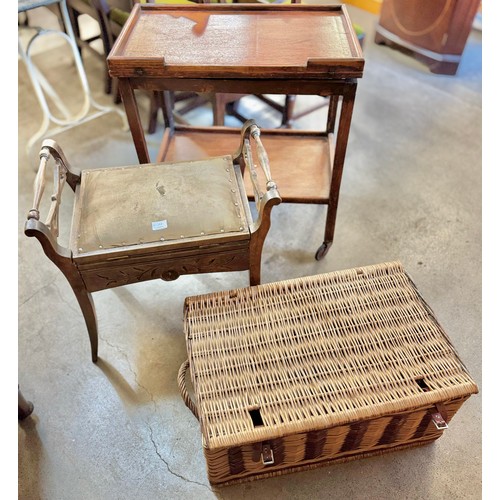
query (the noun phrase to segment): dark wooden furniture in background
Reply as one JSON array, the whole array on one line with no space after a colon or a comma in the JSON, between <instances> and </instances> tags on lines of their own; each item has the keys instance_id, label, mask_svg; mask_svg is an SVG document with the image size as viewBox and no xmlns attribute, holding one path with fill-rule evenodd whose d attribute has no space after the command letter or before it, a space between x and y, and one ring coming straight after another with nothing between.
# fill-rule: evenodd
<instances>
[{"instance_id":1,"label":"dark wooden furniture in background","mask_svg":"<svg viewBox=\"0 0 500 500\"><path fill-rule=\"evenodd\" d=\"M33 403L25 399L18 386L18 420L24 420L32 414L34 407Z\"/></svg>"},{"instance_id":2,"label":"dark wooden furniture in background","mask_svg":"<svg viewBox=\"0 0 500 500\"><path fill-rule=\"evenodd\" d=\"M105 61L131 10L136 2L132 0L66 0L75 37L80 49L88 50L104 61L104 86L106 94L113 94L115 104L121 103L121 98L116 83L110 76ZM175 102L184 101L183 113L206 103L208 99L192 93L178 93L168 96L156 91L156 93L150 93L149 111L146 129L148 133L152 134L156 131L159 111L162 112L164 123L168 125L168 116L166 99L171 98ZM97 35L91 35L86 38L82 35L79 18L86 15L98 22L99 31ZM98 40L102 41L102 53L94 44ZM179 114L174 114L175 119L179 122L185 122Z\"/></svg>"},{"instance_id":3,"label":"dark wooden furniture in background","mask_svg":"<svg viewBox=\"0 0 500 500\"><path fill-rule=\"evenodd\" d=\"M481 0L384 0L381 11L379 23L376 29L375 42L408 51L416 58L428 66L432 73L452 75L456 74L469 33Z\"/></svg>"},{"instance_id":4,"label":"dark wooden furniture in background","mask_svg":"<svg viewBox=\"0 0 500 500\"><path fill-rule=\"evenodd\" d=\"M106 58L111 49L110 41L107 31L104 19L100 15L96 7L96 2L93 0L66 0L73 30L80 50L85 49L90 51L100 58ZM82 36L79 18L84 15L89 16L97 22L99 27L99 33L95 35L90 35L87 39ZM134 4L133 0L108 0L111 6L125 10L131 10ZM112 90L112 82L106 69L104 73L105 91L109 95ZM103 46L103 52L98 51L92 43L100 39Z\"/></svg>"},{"instance_id":5,"label":"dark wooden furniture in background","mask_svg":"<svg viewBox=\"0 0 500 500\"><path fill-rule=\"evenodd\" d=\"M90 339L93 362L97 360L98 343L97 324L91 292L153 279L174 280L184 274L249 270L251 285L259 285L262 247L270 225L271 207L282 202L271 176L267 156L260 139L260 129L250 120L242 128L240 137L234 136L230 147L236 153L195 161L92 169L78 171L71 168L57 144L51 140L44 141L40 154L40 165L35 182L34 202L25 225L25 234L39 240L47 257L62 271L73 289L85 319ZM57 241L59 232L58 214L62 191L66 181L75 193L69 248L62 247ZM253 185L256 193L258 218L253 221L242 177L242 170L246 167L257 178L252 157L257 157L265 178L265 189L256 181ZM46 165L52 155L55 161L54 187L46 223L40 221L40 204L44 189ZM253 154L250 139L254 139Z\"/></svg>"},{"instance_id":6,"label":"dark wooden furniture in background","mask_svg":"<svg viewBox=\"0 0 500 500\"><path fill-rule=\"evenodd\" d=\"M80 50L88 50L105 61L117 36L121 30L121 25L111 19L112 13L117 12L116 19L126 18L126 14L132 9L134 4L134 0L66 0L73 30ZM150 104L147 128L148 133L153 134L156 130L159 110L163 113L164 124L168 125L168 115L166 109L165 96L158 93L150 93ZM86 15L98 22L99 31L98 35L92 35L87 38L83 38L79 18ZM111 78L105 64L104 71L104 83L105 93L114 95L115 104L121 103L121 99L116 85ZM102 53L93 45L96 40L102 40Z\"/></svg>"},{"instance_id":7,"label":"dark wooden furniture in background","mask_svg":"<svg viewBox=\"0 0 500 500\"><path fill-rule=\"evenodd\" d=\"M140 124L134 89L179 90L258 94L295 94L331 96L325 131L312 131L276 129L266 131L266 147L283 202L322 204L328 205L324 241L316 253L317 260L325 256L333 241L338 200L358 77L362 77L364 61L359 43L344 6L293 5L279 6L251 4L243 5L155 6L157 5L136 5L108 58L110 74L118 79L133 139L140 163L150 163L146 140ZM178 126L167 129L156 161L184 161L219 155L233 142L238 130L227 127L200 127ZM335 130L338 113L338 126Z\"/></svg>"}]
</instances>

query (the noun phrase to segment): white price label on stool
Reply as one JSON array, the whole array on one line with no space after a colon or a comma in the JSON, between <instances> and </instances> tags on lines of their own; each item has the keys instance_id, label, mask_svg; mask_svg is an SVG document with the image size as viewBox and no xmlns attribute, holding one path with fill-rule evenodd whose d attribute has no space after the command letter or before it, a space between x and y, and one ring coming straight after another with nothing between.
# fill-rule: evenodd
<instances>
[{"instance_id":1,"label":"white price label on stool","mask_svg":"<svg viewBox=\"0 0 500 500\"><path fill-rule=\"evenodd\" d=\"M166 229L168 227L167 220L162 220L160 221L155 221L151 223L152 225L152 230L154 231Z\"/></svg>"}]
</instances>

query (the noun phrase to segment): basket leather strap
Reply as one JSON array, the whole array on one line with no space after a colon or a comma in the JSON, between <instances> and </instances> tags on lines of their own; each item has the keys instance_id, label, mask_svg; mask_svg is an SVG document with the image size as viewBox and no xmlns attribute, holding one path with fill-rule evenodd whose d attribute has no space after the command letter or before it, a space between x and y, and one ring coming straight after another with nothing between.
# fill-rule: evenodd
<instances>
[{"instance_id":1,"label":"basket leather strap","mask_svg":"<svg viewBox=\"0 0 500 500\"><path fill-rule=\"evenodd\" d=\"M437 410L442 416L445 421L448 422L449 420L448 412L446 406L442 403L436 403L435 406Z\"/></svg>"},{"instance_id":2,"label":"basket leather strap","mask_svg":"<svg viewBox=\"0 0 500 500\"><path fill-rule=\"evenodd\" d=\"M183 399L186 405L191 411L195 417L199 420L198 410L197 410L195 402L191 398L186 388L185 380L186 378L186 373L189 367L189 360L186 360L181 366L178 373L177 381L180 392Z\"/></svg>"}]
</instances>

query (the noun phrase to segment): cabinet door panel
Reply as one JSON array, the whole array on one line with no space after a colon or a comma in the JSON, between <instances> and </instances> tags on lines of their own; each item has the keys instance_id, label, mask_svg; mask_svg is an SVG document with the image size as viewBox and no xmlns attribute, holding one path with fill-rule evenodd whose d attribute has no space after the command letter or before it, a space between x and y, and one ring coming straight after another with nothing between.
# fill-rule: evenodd
<instances>
[{"instance_id":1,"label":"cabinet door panel","mask_svg":"<svg viewBox=\"0 0 500 500\"><path fill-rule=\"evenodd\" d=\"M454 12L457 6L458 0L384 0L380 21L381 26L405 40L420 47L436 52L443 52L443 48L447 44L449 27L454 16Z\"/></svg>"}]
</instances>

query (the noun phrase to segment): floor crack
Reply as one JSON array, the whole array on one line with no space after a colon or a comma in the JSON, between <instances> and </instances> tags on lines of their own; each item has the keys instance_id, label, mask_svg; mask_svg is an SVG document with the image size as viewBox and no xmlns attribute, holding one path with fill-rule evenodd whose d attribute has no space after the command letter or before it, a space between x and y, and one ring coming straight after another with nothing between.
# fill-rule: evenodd
<instances>
[{"instance_id":1,"label":"floor crack","mask_svg":"<svg viewBox=\"0 0 500 500\"><path fill-rule=\"evenodd\" d=\"M151 402L153 402L156 412L157 406L156 402L154 399L153 395L150 390L139 382L137 374L134 370L126 352L119 347L120 346L115 345L110 342L105 338L101 336L100 339L108 345L113 348L117 350L125 359L127 363L130 372L133 374L136 385L142 389L143 391L147 393Z\"/></svg>"},{"instance_id":2,"label":"floor crack","mask_svg":"<svg viewBox=\"0 0 500 500\"><path fill-rule=\"evenodd\" d=\"M150 424L146 423L149 429L150 433L150 439L155 449L155 452L158 457L166 466L168 471L173 475L187 482L191 483L196 484L205 488L212 492L211 488L205 484L192 480L172 470L168 462L163 457L159 451L157 444L154 439L153 434L153 430ZM129 369L134 376L135 381L137 385L141 388L149 395L150 399L153 403L155 408L155 413L157 410L157 404L153 397L153 394L144 386L138 382L137 374L133 369L129 359L125 351L122 350L119 346L115 345L108 340L101 337L101 340L112 348L116 349L119 353L123 355L128 365Z\"/></svg>"},{"instance_id":3,"label":"floor crack","mask_svg":"<svg viewBox=\"0 0 500 500\"><path fill-rule=\"evenodd\" d=\"M75 314L81 315L82 313L81 309L79 309L75 308L73 304L66 299L67 298L63 296L61 291L57 286L56 288L56 292L59 296L62 302L68 306L68 308L74 312L75 312ZM76 301L76 297L75 295L75 299Z\"/></svg>"},{"instance_id":4,"label":"floor crack","mask_svg":"<svg viewBox=\"0 0 500 500\"><path fill-rule=\"evenodd\" d=\"M172 470L167 460L165 460L159 451L156 443L153 436L153 431L151 426L148 422L148 426L150 431L150 439L155 449L156 454L159 458L166 466L169 472L173 475L187 482L191 483L196 484L205 488L212 492L211 488L205 484L192 480L180 474L179 474Z\"/></svg>"},{"instance_id":5,"label":"floor crack","mask_svg":"<svg viewBox=\"0 0 500 500\"><path fill-rule=\"evenodd\" d=\"M21 307L28 302L34 297L38 294L43 290L52 285L58 278L58 276L55 276L53 280L47 284L43 286L37 290L33 293L21 303L18 306L19 309Z\"/></svg>"}]
</instances>

